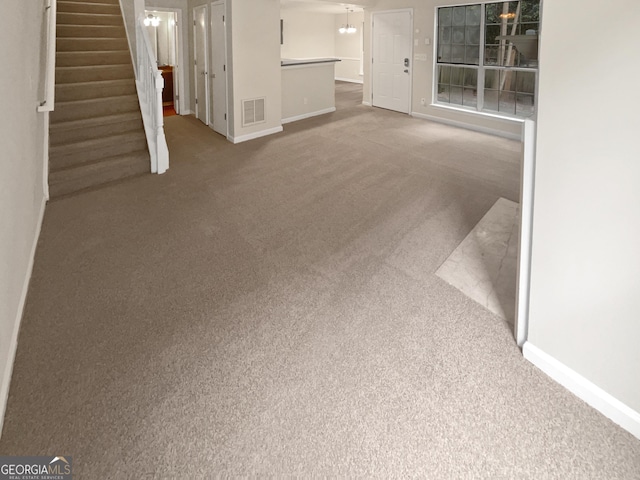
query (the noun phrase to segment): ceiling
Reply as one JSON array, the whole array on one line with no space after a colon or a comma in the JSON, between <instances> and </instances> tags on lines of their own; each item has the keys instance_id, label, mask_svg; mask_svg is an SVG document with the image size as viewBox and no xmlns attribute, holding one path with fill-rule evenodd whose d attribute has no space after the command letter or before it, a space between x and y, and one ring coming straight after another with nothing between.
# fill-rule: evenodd
<instances>
[{"instance_id":1,"label":"ceiling","mask_svg":"<svg viewBox=\"0 0 640 480\"><path fill-rule=\"evenodd\" d=\"M329 0L280 0L281 4L281 9L286 10L294 10L312 12L335 14L344 13L348 6L350 10L357 11L362 11L362 7L372 4L372 0L354 0L350 3L345 3Z\"/></svg>"}]
</instances>

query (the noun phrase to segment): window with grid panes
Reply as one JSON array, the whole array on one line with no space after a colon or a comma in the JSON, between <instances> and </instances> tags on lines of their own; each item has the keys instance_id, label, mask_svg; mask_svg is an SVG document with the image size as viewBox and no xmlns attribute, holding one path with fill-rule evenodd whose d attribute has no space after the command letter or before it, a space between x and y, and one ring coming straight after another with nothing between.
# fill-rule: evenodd
<instances>
[{"instance_id":1,"label":"window with grid panes","mask_svg":"<svg viewBox=\"0 0 640 480\"><path fill-rule=\"evenodd\" d=\"M528 117L533 115L535 108L535 87L537 79L539 18L540 0L521 0L517 1L498 2L441 7L437 9L437 51L436 76L437 82L435 103L457 106L472 110L518 117Z\"/></svg>"}]
</instances>

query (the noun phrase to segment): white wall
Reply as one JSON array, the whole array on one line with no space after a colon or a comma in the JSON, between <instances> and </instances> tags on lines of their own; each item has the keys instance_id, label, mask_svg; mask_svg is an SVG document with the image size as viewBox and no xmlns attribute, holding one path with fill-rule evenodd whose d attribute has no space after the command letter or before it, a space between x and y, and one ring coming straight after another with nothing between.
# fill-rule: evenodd
<instances>
[{"instance_id":1,"label":"white wall","mask_svg":"<svg viewBox=\"0 0 640 480\"><path fill-rule=\"evenodd\" d=\"M602 2L594 0L544 0L542 21L537 144L531 278L529 342L635 411L640 412L640 144L639 50L640 46L640 3L635 0L613 0L607 4L607 12L620 12L613 22L603 21ZM605 42L594 41L594 32Z\"/></svg>"},{"instance_id":2,"label":"white wall","mask_svg":"<svg viewBox=\"0 0 640 480\"><path fill-rule=\"evenodd\" d=\"M350 24L357 28L357 32L350 34L339 34L338 29L347 23L347 13L334 15L334 22L333 29L335 40L335 50L334 55L342 61L336 63L335 76L340 79L362 83L364 76L360 74L361 68L362 40L364 16L364 11L349 13L348 19Z\"/></svg>"},{"instance_id":3,"label":"white wall","mask_svg":"<svg viewBox=\"0 0 640 480\"><path fill-rule=\"evenodd\" d=\"M508 136L520 138L522 125L519 121L506 120L431 106L433 99L434 43L435 33L435 10L437 6L465 3L474 3L460 0L379 0L374 7L365 10L365 50L363 101L371 103L371 12L406 8L413 8L414 38L419 44L413 48L413 53L426 55L426 61L412 61L412 103L411 110L419 116L426 116L450 122L458 122L481 129L485 129ZM431 45L425 45L425 38L429 39ZM420 104L423 97L426 101L427 105Z\"/></svg>"},{"instance_id":4,"label":"white wall","mask_svg":"<svg viewBox=\"0 0 640 480\"><path fill-rule=\"evenodd\" d=\"M236 140L261 132L281 130L281 80L279 23L280 17L280 0L260 0L260 2L248 2L244 0L233 0L231 4L231 19L233 90L233 110L234 116L231 134ZM242 100L265 97L266 122L246 127L242 127Z\"/></svg>"},{"instance_id":5,"label":"white wall","mask_svg":"<svg viewBox=\"0 0 640 480\"><path fill-rule=\"evenodd\" d=\"M323 13L282 9L280 15L284 23L284 42L281 46L281 58L318 58L335 56L335 37L334 33L335 15Z\"/></svg>"},{"instance_id":6,"label":"white wall","mask_svg":"<svg viewBox=\"0 0 640 480\"><path fill-rule=\"evenodd\" d=\"M1 83L5 94L3 98L3 114L0 118L0 144L2 148L0 159L0 277L0 429L5 410L19 326L31 270L33 257L45 202L44 193L45 127L48 113L37 113L36 108L42 97L42 56L41 41L43 34L43 1L3 0L0 4L0 17L6 20L0 30L0 45Z\"/></svg>"},{"instance_id":7,"label":"white wall","mask_svg":"<svg viewBox=\"0 0 640 480\"><path fill-rule=\"evenodd\" d=\"M243 0L226 0L227 14L227 44L228 56L227 60L229 109L228 113L229 137L242 140L259 132L281 130L281 80L279 23L280 15L280 5L278 0L262 0L256 3ZM242 100L264 97L266 106L266 122L248 127L242 127ZM192 18L193 7L210 3L206 0L188 0L189 18ZM193 67L193 31L189 28L189 64ZM190 89L194 91L193 79L190 79ZM191 110L196 110L192 96Z\"/></svg>"},{"instance_id":8,"label":"white wall","mask_svg":"<svg viewBox=\"0 0 640 480\"><path fill-rule=\"evenodd\" d=\"M311 65L299 65L282 68L282 115L284 124L290 121L298 120L302 117L312 116L320 112L327 113L335 110L335 96L334 63L322 63Z\"/></svg>"}]
</instances>

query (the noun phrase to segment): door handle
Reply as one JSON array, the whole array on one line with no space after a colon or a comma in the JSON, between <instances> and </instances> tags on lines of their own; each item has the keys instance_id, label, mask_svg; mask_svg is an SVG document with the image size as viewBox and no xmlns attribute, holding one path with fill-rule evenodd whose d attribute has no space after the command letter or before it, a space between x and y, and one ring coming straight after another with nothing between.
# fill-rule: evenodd
<instances>
[{"instance_id":1,"label":"door handle","mask_svg":"<svg viewBox=\"0 0 640 480\"><path fill-rule=\"evenodd\" d=\"M409 71L410 70L406 69L405 68L404 73L409 73Z\"/></svg>"},{"instance_id":2,"label":"door handle","mask_svg":"<svg viewBox=\"0 0 640 480\"><path fill-rule=\"evenodd\" d=\"M409 67L409 58L404 58L404 67Z\"/></svg>"}]
</instances>

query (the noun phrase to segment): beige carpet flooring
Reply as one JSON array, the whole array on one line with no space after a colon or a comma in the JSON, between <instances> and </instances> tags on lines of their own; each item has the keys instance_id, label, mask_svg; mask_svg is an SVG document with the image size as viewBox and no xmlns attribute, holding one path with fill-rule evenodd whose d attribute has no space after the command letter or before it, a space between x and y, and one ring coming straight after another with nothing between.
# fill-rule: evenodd
<instances>
[{"instance_id":1,"label":"beige carpet flooring","mask_svg":"<svg viewBox=\"0 0 640 480\"><path fill-rule=\"evenodd\" d=\"M166 117L172 168L163 176L141 176L113 186L54 201L47 208L21 331L0 454L72 456L77 479L195 479L222 476L326 476L351 477L626 479L640 478L640 442L565 390L523 359L508 324L433 274L500 196L517 201L519 143L359 105L357 88L339 84L338 112L287 125L284 133L233 146L193 118Z\"/></svg>"}]
</instances>

